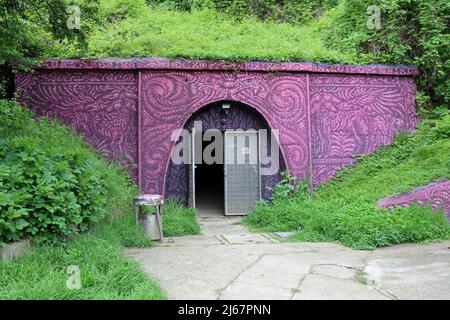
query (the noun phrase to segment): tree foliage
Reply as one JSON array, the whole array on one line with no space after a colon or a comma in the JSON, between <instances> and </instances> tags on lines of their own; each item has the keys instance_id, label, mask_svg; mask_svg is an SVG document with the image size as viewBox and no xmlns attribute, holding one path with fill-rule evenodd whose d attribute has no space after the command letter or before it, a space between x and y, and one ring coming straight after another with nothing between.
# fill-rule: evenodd
<instances>
[{"instance_id":1,"label":"tree foliage","mask_svg":"<svg viewBox=\"0 0 450 320\"><path fill-rule=\"evenodd\" d=\"M86 22L81 29L69 29L66 24L69 15L66 11L72 1L66 0L0 0L0 98L5 95L12 96L11 84L13 75L11 70L27 70L30 65L38 63L45 57L52 56L54 52L53 48L55 44L69 41L82 51L86 44L86 39L91 27L98 23L96 12L97 13L99 2L90 0L77 2L83 13L83 18Z\"/></svg>"},{"instance_id":2,"label":"tree foliage","mask_svg":"<svg viewBox=\"0 0 450 320\"><path fill-rule=\"evenodd\" d=\"M450 101L450 81L448 75L450 71L450 2L446 0L388 0L380 1L364 0L360 1L342 0L339 6L330 11L328 17L319 23L321 32L326 40L327 46L346 52L354 52L360 55L361 61L367 63L382 63L415 65L419 67L421 75L418 79L418 83L421 93L418 100L419 106L422 110L429 110L433 108L447 108ZM368 29L367 24L367 7L374 4L379 6L381 14L381 24L379 29Z\"/></svg>"},{"instance_id":3,"label":"tree foliage","mask_svg":"<svg viewBox=\"0 0 450 320\"><path fill-rule=\"evenodd\" d=\"M250 17L254 17L260 20L278 22L282 23L286 22L295 24L307 22L321 17L329 9L334 7L338 4L338 0L245 0L149 0L148 3L180 11L189 11L205 9L213 9L217 11L239 19L244 19Z\"/></svg>"}]
</instances>

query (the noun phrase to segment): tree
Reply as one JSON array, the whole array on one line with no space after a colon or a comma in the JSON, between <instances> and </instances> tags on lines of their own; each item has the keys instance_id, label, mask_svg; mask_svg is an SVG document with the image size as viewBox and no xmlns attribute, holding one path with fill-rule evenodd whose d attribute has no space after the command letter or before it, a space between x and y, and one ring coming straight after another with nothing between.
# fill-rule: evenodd
<instances>
[{"instance_id":1,"label":"tree","mask_svg":"<svg viewBox=\"0 0 450 320\"><path fill-rule=\"evenodd\" d=\"M0 97L12 96L12 83L13 75L16 70L25 70L34 64L39 63L42 59L51 55L54 43L66 41L76 41L81 51L85 48L85 41L90 31L90 27L95 19L99 1L89 1L85 0L73 2L66 0L0 0ZM67 9L72 5L77 5L82 13L83 27L79 28L69 28L67 22L74 13Z\"/></svg>"}]
</instances>

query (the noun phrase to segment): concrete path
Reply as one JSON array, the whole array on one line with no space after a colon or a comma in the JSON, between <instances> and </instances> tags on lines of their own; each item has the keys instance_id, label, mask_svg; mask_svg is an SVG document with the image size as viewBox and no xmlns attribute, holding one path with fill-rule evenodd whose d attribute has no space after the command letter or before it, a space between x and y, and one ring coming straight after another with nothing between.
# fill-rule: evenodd
<instances>
[{"instance_id":1,"label":"concrete path","mask_svg":"<svg viewBox=\"0 0 450 320\"><path fill-rule=\"evenodd\" d=\"M251 233L244 227L236 224L240 219L227 217L215 218L199 217L203 235L174 238L154 248L142 249L126 249L126 255L137 259L145 271L159 281L171 299L450 299L450 241L425 245L403 245L369 251L353 250L335 243L282 243L275 234Z\"/></svg>"}]
</instances>

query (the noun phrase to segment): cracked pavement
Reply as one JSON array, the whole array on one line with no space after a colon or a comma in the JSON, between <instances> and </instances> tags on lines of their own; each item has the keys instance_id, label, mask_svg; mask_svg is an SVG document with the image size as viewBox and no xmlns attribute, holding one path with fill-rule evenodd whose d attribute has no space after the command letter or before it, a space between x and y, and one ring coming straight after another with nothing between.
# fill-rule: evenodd
<instances>
[{"instance_id":1,"label":"cracked pavement","mask_svg":"<svg viewBox=\"0 0 450 320\"><path fill-rule=\"evenodd\" d=\"M136 248L126 249L124 254L137 260L145 271L159 282L166 291L169 299L281 299L285 300L326 299L450 299L450 241L422 245L410 244L377 249L373 251L354 250L335 243L293 243L281 242L277 235L266 233L251 233L243 226L235 224L241 218L231 217L198 217L203 235L179 237L167 239L157 247L141 249Z\"/></svg>"}]
</instances>

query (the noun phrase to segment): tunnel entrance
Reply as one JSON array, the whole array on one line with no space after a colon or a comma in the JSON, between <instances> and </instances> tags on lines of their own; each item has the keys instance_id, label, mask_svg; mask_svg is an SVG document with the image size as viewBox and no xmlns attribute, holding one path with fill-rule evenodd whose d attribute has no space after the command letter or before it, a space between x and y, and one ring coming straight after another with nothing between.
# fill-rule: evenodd
<instances>
[{"instance_id":1,"label":"tunnel entrance","mask_svg":"<svg viewBox=\"0 0 450 320\"><path fill-rule=\"evenodd\" d=\"M197 164L195 170L195 190L196 206L201 216L220 216L225 213L224 208L224 164L207 164L203 163L201 164ZM202 154L205 148L209 143L202 143Z\"/></svg>"},{"instance_id":2,"label":"tunnel entrance","mask_svg":"<svg viewBox=\"0 0 450 320\"><path fill-rule=\"evenodd\" d=\"M251 107L236 101L218 101L201 108L194 113L185 124L184 128L189 132L189 138L180 138L177 143L184 142L190 145L190 159L195 159L196 164L170 163L166 181L166 197L176 199L184 204L197 208L200 215L211 216L234 215L244 215L251 211L255 203L262 199L269 199L271 195L271 190L281 178L280 172L285 169L284 160L281 154L277 152L275 157L270 158L273 153L270 142L270 127L263 117ZM218 147L206 149L215 142L216 136L207 134L209 130L218 130L222 140L220 149L222 153L220 162L213 154L214 161L203 162L203 155ZM268 175L267 168L273 164L277 157L277 169Z\"/></svg>"}]
</instances>

